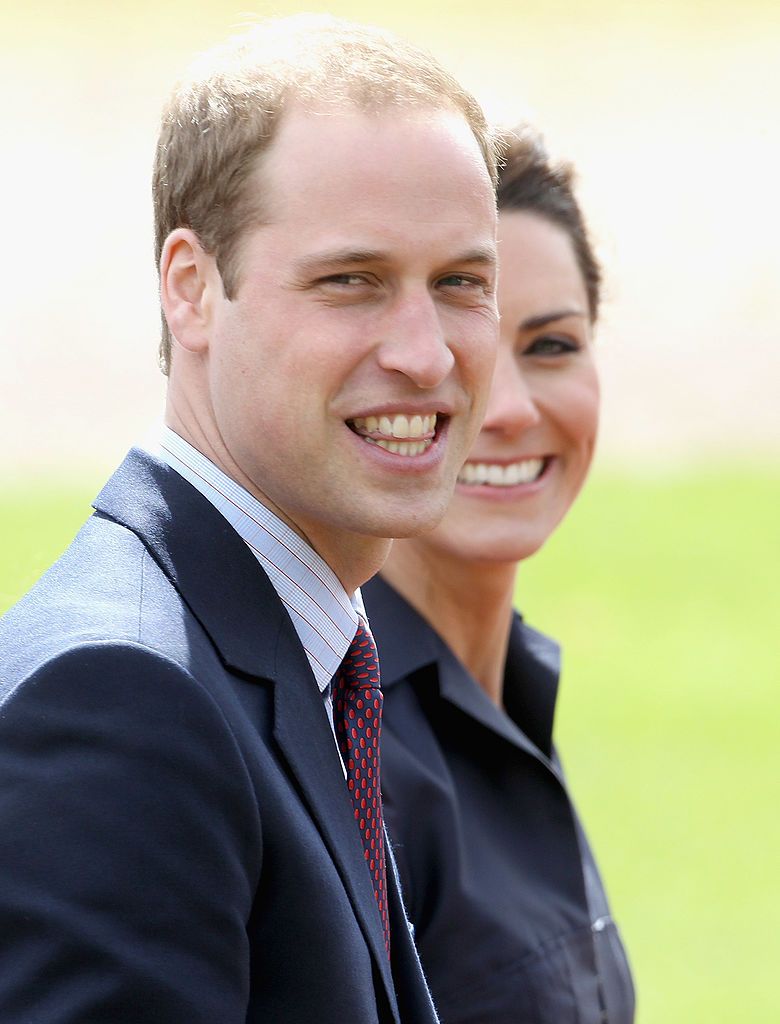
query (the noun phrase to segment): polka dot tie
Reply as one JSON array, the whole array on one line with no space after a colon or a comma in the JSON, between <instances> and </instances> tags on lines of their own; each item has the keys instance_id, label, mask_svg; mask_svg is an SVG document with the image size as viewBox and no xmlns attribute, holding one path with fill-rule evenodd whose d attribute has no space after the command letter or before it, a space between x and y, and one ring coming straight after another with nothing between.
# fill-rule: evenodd
<instances>
[{"instance_id":1,"label":"polka dot tie","mask_svg":"<svg viewBox=\"0 0 780 1024\"><path fill-rule=\"evenodd\" d=\"M371 875L375 897L382 922L388 958L390 953L390 941L387 899L383 818L380 785L379 751L382 705L377 652L374 640L366 625L360 620L357 632L334 680L334 718L337 739L347 773L347 783L353 805L354 817L359 828L366 862Z\"/></svg>"}]
</instances>

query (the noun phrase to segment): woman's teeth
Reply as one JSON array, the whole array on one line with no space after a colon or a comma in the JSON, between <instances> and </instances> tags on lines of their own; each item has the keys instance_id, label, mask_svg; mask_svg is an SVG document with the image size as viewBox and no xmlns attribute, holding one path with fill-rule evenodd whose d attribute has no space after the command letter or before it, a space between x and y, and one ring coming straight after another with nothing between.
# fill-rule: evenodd
<instances>
[{"instance_id":1,"label":"woman's teeth","mask_svg":"<svg viewBox=\"0 0 780 1024\"><path fill-rule=\"evenodd\" d=\"M483 485L503 487L512 486L523 483L529 483L537 479L543 470L545 463L544 459L535 458L520 461L507 465L479 462L467 462L463 467L458 477L458 483L470 485Z\"/></svg>"}]
</instances>

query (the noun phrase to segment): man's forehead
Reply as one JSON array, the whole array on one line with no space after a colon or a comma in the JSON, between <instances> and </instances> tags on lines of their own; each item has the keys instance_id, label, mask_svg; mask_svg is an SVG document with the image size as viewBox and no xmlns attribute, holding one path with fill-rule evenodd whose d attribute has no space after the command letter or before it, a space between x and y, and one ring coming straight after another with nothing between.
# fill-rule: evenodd
<instances>
[{"instance_id":1,"label":"man's forehead","mask_svg":"<svg viewBox=\"0 0 780 1024\"><path fill-rule=\"evenodd\" d=\"M324 169L327 163L359 163L365 167L375 165L377 171L392 179L395 161L381 162L373 157L379 153L394 149L415 128L422 129L417 145L421 155L443 145L469 154L488 181L489 175L482 152L470 126L463 115L451 107L414 106L408 107L383 106L367 109L351 104L329 104L315 106L293 104L284 113L276 128L274 140L264 154L263 165L269 170L281 170L283 178L308 169L308 164L313 158Z\"/></svg>"},{"instance_id":2,"label":"man's forehead","mask_svg":"<svg viewBox=\"0 0 780 1024\"><path fill-rule=\"evenodd\" d=\"M438 205L442 215L448 203L467 207L470 203L493 204L493 189L481 149L463 115L449 108L383 109L366 111L354 106L318 109L296 107L286 113L273 142L257 165L255 183L267 217L274 220L274 208L297 201L304 190L322 202L332 197L341 202L348 201L353 214L363 207L370 210L372 202L389 198L395 191L435 217Z\"/></svg>"}]
</instances>

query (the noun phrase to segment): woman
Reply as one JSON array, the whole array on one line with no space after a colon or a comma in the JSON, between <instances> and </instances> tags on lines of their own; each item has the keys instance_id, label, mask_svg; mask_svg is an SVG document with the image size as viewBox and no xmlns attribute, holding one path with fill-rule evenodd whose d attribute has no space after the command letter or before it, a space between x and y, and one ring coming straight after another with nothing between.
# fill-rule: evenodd
<instances>
[{"instance_id":1,"label":"woman","mask_svg":"<svg viewBox=\"0 0 780 1024\"><path fill-rule=\"evenodd\" d=\"M575 198L569 169L551 166L539 142L526 134L512 144L498 187L501 334L497 364L484 425L461 474L451 506L442 524L428 535L396 542L382 575L362 590L379 649L385 698L382 761L385 814L419 951L443 1024L631 1024L635 998L629 969L593 858L571 802L551 737L558 673L558 647L526 625L512 609L517 562L536 553L565 515L587 476L596 437L599 397L591 334L598 307L600 275Z\"/></svg>"}]
</instances>

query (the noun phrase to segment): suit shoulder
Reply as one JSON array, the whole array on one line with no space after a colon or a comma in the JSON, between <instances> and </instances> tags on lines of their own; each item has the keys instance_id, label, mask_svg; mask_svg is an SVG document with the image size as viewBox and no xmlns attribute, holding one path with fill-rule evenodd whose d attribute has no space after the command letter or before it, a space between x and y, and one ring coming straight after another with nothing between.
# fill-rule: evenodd
<instances>
[{"instance_id":1,"label":"suit shoulder","mask_svg":"<svg viewBox=\"0 0 780 1024\"><path fill-rule=\"evenodd\" d=\"M0 678L6 688L43 665L90 644L119 647L129 644L156 650L165 657L185 665L188 641L196 632L181 598L141 541L132 531L97 514L89 519L68 548L22 599L0 621Z\"/></svg>"}]
</instances>

